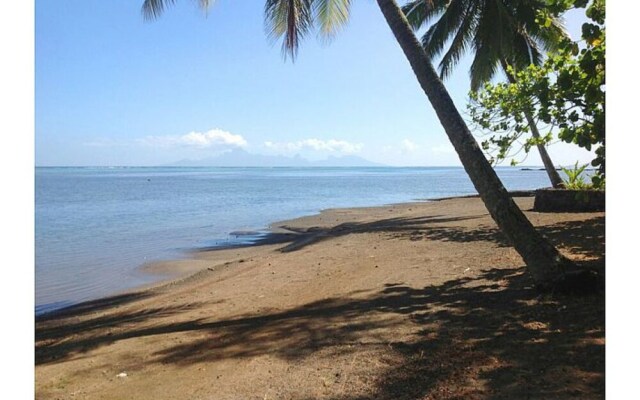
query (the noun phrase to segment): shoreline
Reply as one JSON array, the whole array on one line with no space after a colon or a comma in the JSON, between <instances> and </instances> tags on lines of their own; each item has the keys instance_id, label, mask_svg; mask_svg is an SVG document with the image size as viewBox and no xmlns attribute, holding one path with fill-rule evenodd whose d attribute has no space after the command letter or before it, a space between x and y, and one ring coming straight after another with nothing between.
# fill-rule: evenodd
<instances>
[{"instance_id":1,"label":"shoreline","mask_svg":"<svg viewBox=\"0 0 640 400\"><path fill-rule=\"evenodd\" d=\"M111 299L171 284L174 281L186 278L190 275L198 272L201 268L198 258L199 254L226 250L230 250L272 245L278 245L314 236L307 232L291 231L281 226L296 221L316 217L327 213L354 210L366 210L397 206L401 206L456 199L479 198L478 194L465 195L437 198L418 199L407 202L358 207L344 207L323 209L316 213L304 215L270 223L267 227L252 231L231 231L227 236L236 236L236 238L225 243L210 246L191 249L184 252L184 257L174 259L158 260L140 265L135 270L143 274L161 276L158 280L126 289L116 291L108 295L74 303L63 300L55 303L72 303L66 306L34 314L37 321L48 316L72 313L76 308L82 309L89 304L107 302ZM533 197L535 190L517 190L509 192L512 197ZM36 305L36 310L40 307L52 306L50 304ZM243 236L245 239L237 240L237 236Z\"/></svg>"},{"instance_id":2,"label":"shoreline","mask_svg":"<svg viewBox=\"0 0 640 400\"><path fill-rule=\"evenodd\" d=\"M87 303L36 319L35 368L36 397L46 399L71 397L112 399L121 398L154 399L186 398L251 399L277 398L290 399L414 399L495 398L497 393L507 398L599 399L604 393L604 292L580 297L542 296L534 289L520 257L504 240L479 198L457 198L439 201L407 203L377 207L326 210L318 214L272 224L297 233L291 242L201 252L180 265L185 275L153 287ZM530 219L566 256L583 266L604 272L604 213L532 213L533 197L516 197L515 201Z\"/></svg>"},{"instance_id":3,"label":"shoreline","mask_svg":"<svg viewBox=\"0 0 640 400\"><path fill-rule=\"evenodd\" d=\"M263 246L278 245L294 241L296 237L300 236L301 232L291 231L279 226L290 222L319 216L324 213L342 210L373 209L397 205L402 205L435 201L440 199L426 199L394 204L370 206L331 208L323 209L317 212L269 223L267 227L250 231L232 231L227 235L231 237L235 233L242 233L236 236L244 236L249 237L240 241L228 240L224 242L231 242L186 250L181 258L152 261L140 265L134 270L144 274L165 276L153 282L117 291L109 295L74 303L64 307L42 312L35 315L36 322L42 319L46 320L50 317L56 317L60 314L64 315L71 314L76 310L82 310L93 305L110 304L114 299L170 285L177 281L185 279L201 270L201 260L198 256L221 252L248 249ZM70 303L63 300L55 303ZM50 304L43 304L35 307L42 307Z\"/></svg>"},{"instance_id":4,"label":"shoreline","mask_svg":"<svg viewBox=\"0 0 640 400\"><path fill-rule=\"evenodd\" d=\"M64 306L105 296L124 290L130 290L160 279L139 272L139 267L147 262L186 258L191 249L214 245L223 247L236 242L228 233L238 229L264 229L275 220L294 218L314 213L327 208L372 206L475 193L462 168L408 168L406 172L395 168L385 168L381 173L347 169L343 172L319 169L289 172L262 169L252 172L241 169L226 172L178 171L76 172L53 171L38 173L39 190L45 190L39 198L37 219L50 215L39 226L36 242L36 263L38 267L36 293L37 314L59 308L58 301L65 300ZM65 198L47 190L59 179L90 184L91 191L77 194L82 198L71 207L56 207L55 204L64 204ZM506 167L504 174L505 184L514 188L531 188L544 186L545 174L536 174L531 178L513 168ZM149 203L141 208L136 201L102 202L114 195L103 185L98 184L104 179L122 183L122 189ZM305 187L305 181L317 177L322 184ZM236 193L234 177L246 177ZM261 199L256 197L261 193L272 193ZM57 229L55 221L67 222ZM252 192L251 184L262 189ZM184 201L185 196L193 196L192 200ZM208 179L215 181L214 185L208 184Z\"/></svg>"}]
</instances>

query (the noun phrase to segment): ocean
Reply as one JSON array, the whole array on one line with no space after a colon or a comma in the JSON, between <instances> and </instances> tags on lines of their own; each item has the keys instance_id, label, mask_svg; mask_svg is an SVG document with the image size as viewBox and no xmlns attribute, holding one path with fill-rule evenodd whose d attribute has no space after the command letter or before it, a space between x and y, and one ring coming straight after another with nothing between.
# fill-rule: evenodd
<instances>
[{"instance_id":1,"label":"ocean","mask_svg":"<svg viewBox=\"0 0 640 400\"><path fill-rule=\"evenodd\" d=\"M143 273L139 268L149 262L187 257L190 251L218 246L233 245L247 239L232 233L241 231L264 232L272 222L316 213L328 208L372 206L477 193L461 167L392 168L388 167L347 168L230 168L206 167L36 167L35 174L35 292L36 315L153 282L163 277ZM515 167L497 167L498 174L508 190L526 190L550 186L546 173L536 168L525 170Z\"/></svg>"}]
</instances>

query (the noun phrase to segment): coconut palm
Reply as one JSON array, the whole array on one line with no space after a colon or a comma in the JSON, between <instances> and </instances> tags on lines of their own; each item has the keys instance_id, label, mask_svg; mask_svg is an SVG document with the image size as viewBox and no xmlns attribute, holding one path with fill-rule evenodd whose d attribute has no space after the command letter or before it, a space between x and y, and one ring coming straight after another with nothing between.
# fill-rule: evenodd
<instances>
[{"instance_id":1,"label":"coconut palm","mask_svg":"<svg viewBox=\"0 0 640 400\"><path fill-rule=\"evenodd\" d=\"M431 63L427 54L414 34L403 12L394 0L376 0L387 23L404 53L421 87L426 94L469 176L490 214L524 260L535 283L540 289L550 289L564 277L567 267L571 265L570 261L561 255L547 239L540 235L511 198L472 135ZM321 33L332 36L348 19L351 0L266 0L265 19L272 35L283 39L283 49L294 57L302 40L318 22ZM145 15L155 17L165 4L174 1L160 0L145 0L143 7Z\"/></svg>"},{"instance_id":2,"label":"coconut palm","mask_svg":"<svg viewBox=\"0 0 640 400\"><path fill-rule=\"evenodd\" d=\"M540 65L543 58L543 53L556 50L559 42L568 36L559 19L550 19L544 28L536 20L537 11L545 5L542 0L413 0L406 4L402 9L414 30L418 30L433 22L422 37L422 43L428 56L433 58L442 55L439 67L440 77L444 79L451 74L452 70L466 52L474 52L473 59L470 69L471 87L473 91L479 90L484 83L490 81L501 68L511 83L515 82L513 71L524 69L531 64ZM562 187L562 181L548 154L545 145L539 142L537 147L550 180L554 187ZM534 118L527 111L525 117L535 139L541 139ZM445 50L447 42L450 46Z\"/></svg>"}]
</instances>

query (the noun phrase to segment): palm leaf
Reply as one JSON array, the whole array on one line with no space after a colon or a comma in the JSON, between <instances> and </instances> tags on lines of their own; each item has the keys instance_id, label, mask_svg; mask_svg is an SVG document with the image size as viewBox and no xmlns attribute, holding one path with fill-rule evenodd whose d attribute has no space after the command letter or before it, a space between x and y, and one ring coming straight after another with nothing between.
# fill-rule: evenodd
<instances>
[{"instance_id":1,"label":"palm leaf","mask_svg":"<svg viewBox=\"0 0 640 400\"><path fill-rule=\"evenodd\" d=\"M158 18L164 11L167 7L175 4L177 0L144 0L142 7L142 13L145 20L154 20ZM200 8L206 11L215 0L196 0L199 4Z\"/></svg>"},{"instance_id":2,"label":"palm leaf","mask_svg":"<svg viewBox=\"0 0 640 400\"><path fill-rule=\"evenodd\" d=\"M413 29L417 30L426 24L437 15L441 13L447 6L450 0L414 0L409 2L402 7L402 10Z\"/></svg>"},{"instance_id":3,"label":"palm leaf","mask_svg":"<svg viewBox=\"0 0 640 400\"><path fill-rule=\"evenodd\" d=\"M547 52L552 52L557 51L562 39L569 38L569 35L564 25L564 20L560 18L553 20L550 26L543 29L531 30L530 33L531 37L538 43L541 49Z\"/></svg>"},{"instance_id":4,"label":"palm leaf","mask_svg":"<svg viewBox=\"0 0 640 400\"><path fill-rule=\"evenodd\" d=\"M454 67L466 51L471 41L477 21L477 17L474 12L476 4L475 2L469 2L469 6L465 12L462 23L450 44L449 49L444 55L439 65L440 78L444 79L450 75Z\"/></svg>"},{"instance_id":5,"label":"palm leaf","mask_svg":"<svg viewBox=\"0 0 640 400\"><path fill-rule=\"evenodd\" d=\"M490 81L498 69L502 57L510 58L510 54L505 54L505 50L512 46L505 45L509 40L511 34L509 28L506 24L505 16L497 3L501 1L483 1L479 11L479 17L473 42L473 47L475 51L474 59L470 68L471 90L475 91L479 89L483 83Z\"/></svg>"},{"instance_id":6,"label":"palm leaf","mask_svg":"<svg viewBox=\"0 0 640 400\"><path fill-rule=\"evenodd\" d=\"M483 83L490 81L497 71L499 63L499 56L489 45L476 48L475 56L470 69L471 86L471 90L476 91L481 87Z\"/></svg>"},{"instance_id":7,"label":"palm leaf","mask_svg":"<svg viewBox=\"0 0 640 400\"><path fill-rule=\"evenodd\" d=\"M351 0L313 0L315 16L320 25L320 33L325 37L331 38L346 24L349 18Z\"/></svg>"},{"instance_id":8,"label":"palm leaf","mask_svg":"<svg viewBox=\"0 0 640 400\"><path fill-rule=\"evenodd\" d=\"M468 3L476 0L451 0L451 1L438 21L433 24L427 31L423 37L422 42L426 52L429 57L434 57L441 53L449 39L456 33L464 20L465 12L469 7Z\"/></svg>"},{"instance_id":9,"label":"palm leaf","mask_svg":"<svg viewBox=\"0 0 640 400\"><path fill-rule=\"evenodd\" d=\"M289 55L293 60L296 57L300 42L313 26L313 9L312 4L313 0L267 0L265 4L265 23L269 36L275 40L283 37L282 49L285 58Z\"/></svg>"},{"instance_id":10,"label":"palm leaf","mask_svg":"<svg viewBox=\"0 0 640 400\"><path fill-rule=\"evenodd\" d=\"M545 0L411 0L402 9L414 30L420 29L436 18L435 22L428 28L422 39L423 46L430 57L435 57L445 52L438 68L442 78L450 75L455 66L466 52L471 51L476 52L470 73L472 80L472 88L478 88L485 82L492 79L502 59L519 68L523 68L531 63L538 64L542 61L544 52L557 50L562 38L568 37L561 19L553 19L550 26L542 27L536 22L537 11L545 6ZM483 60L477 57L490 57Z\"/></svg>"},{"instance_id":11,"label":"palm leaf","mask_svg":"<svg viewBox=\"0 0 640 400\"><path fill-rule=\"evenodd\" d=\"M539 65L542 63L543 57L538 45L526 32L520 32L514 36L514 40L512 54L512 60L511 64L518 69L523 69L532 64L535 65Z\"/></svg>"}]
</instances>

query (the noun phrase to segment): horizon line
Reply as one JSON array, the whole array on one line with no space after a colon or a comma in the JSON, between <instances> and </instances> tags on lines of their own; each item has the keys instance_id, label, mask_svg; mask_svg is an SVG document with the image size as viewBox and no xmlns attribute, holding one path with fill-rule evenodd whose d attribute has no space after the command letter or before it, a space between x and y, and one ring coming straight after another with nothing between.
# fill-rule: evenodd
<instances>
[{"instance_id":1,"label":"horizon line","mask_svg":"<svg viewBox=\"0 0 640 400\"><path fill-rule=\"evenodd\" d=\"M329 168L463 168L462 165L382 165L374 166L368 165L356 166L319 166L315 165L297 166L255 166L257 165L233 166L197 165L189 166L167 165L34 165L35 168L304 168L308 169ZM493 168L544 168L544 165L519 165L515 166L509 165L497 165Z\"/></svg>"}]
</instances>

